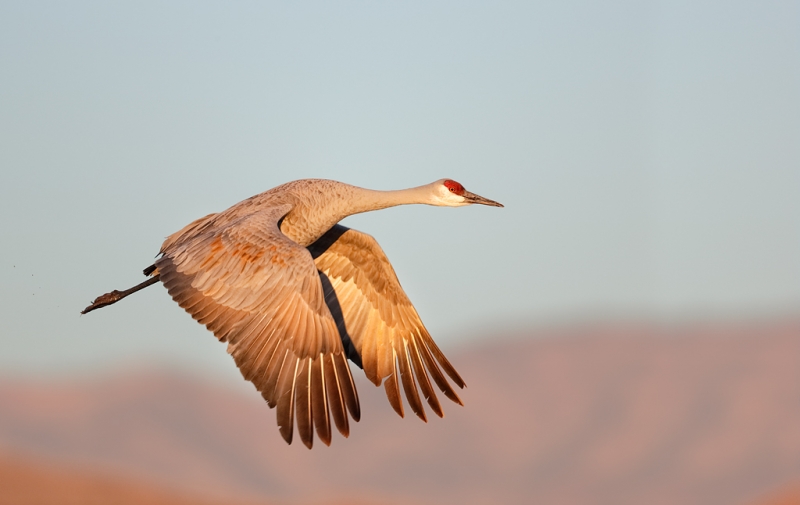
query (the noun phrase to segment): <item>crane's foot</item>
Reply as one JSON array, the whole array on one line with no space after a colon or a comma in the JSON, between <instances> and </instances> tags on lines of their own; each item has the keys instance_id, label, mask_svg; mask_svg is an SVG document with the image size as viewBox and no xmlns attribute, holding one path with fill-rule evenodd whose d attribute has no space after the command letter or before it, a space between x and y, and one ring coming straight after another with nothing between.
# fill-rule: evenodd
<instances>
[{"instance_id":1,"label":"crane's foot","mask_svg":"<svg viewBox=\"0 0 800 505\"><path fill-rule=\"evenodd\" d=\"M80 313L85 314L93 310L107 306L112 304L118 301L124 297L123 292L118 290L114 290L114 291L104 294L98 297L88 306Z\"/></svg>"},{"instance_id":2,"label":"crane's foot","mask_svg":"<svg viewBox=\"0 0 800 505\"><path fill-rule=\"evenodd\" d=\"M161 277L157 274L134 287L123 291L115 290L97 297L94 301L81 312L81 314L85 314L94 310L100 308L110 305L133 293L151 285L159 281Z\"/></svg>"}]
</instances>

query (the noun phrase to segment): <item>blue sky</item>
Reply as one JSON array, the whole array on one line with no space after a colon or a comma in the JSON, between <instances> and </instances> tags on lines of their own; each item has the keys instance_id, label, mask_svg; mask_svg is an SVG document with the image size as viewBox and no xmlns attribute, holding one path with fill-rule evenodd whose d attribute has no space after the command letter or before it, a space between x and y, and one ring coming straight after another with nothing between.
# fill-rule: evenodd
<instances>
[{"instance_id":1,"label":"blue sky","mask_svg":"<svg viewBox=\"0 0 800 505\"><path fill-rule=\"evenodd\" d=\"M0 334L0 368L6 375L89 373L144 363L226 370L233 367L216 340L173 303L162 288L153 287L113 307L80 318L77 313L98 294L138 283L164 237L196 218L292 179L321 176L375 189L398 189L450 176L480 194L504 203L506 209L403 207L350 218L344 223L375 236L391 259L403 285L436 339L449 349L468 339L489 338L512 326L590 319L676 320L712 317L760 317L800 311L800 2L427 2L202 3L6 2L0 5L0 228L0 295L5 323Z\"/></svg>"}]
</instances>

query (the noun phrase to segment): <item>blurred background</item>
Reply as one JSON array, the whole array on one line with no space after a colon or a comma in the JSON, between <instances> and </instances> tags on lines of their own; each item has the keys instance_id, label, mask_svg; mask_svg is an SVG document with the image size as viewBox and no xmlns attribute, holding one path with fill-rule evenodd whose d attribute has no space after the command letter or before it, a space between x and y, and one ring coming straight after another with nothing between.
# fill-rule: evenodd
<instances>
[{"instance_id":1,"label":"blurred background","mask_svg":"<svg viewBox=\"0 0 800 505\"><path fill-rule=\"evenodd\" d=\"M0 2L0 307L0 503L344 503L739 504L800 503L800 1L671 2L207 2ZM445 405L445 420L399 419L377 388L359 381L363 415L347 440L335 436L331 448L283 444L269 410L214 337L176 306L162 288L152 288L87 317L78 314L96 295L138 284L164 238L193 220L284 182L307 177L329 178L373 189L400 189L448 177L507 207L454 209L408 206L348 218L344 223L375 236L385 250L422 319L465 378L464 407Z\"/></svg>"}]
</instances>

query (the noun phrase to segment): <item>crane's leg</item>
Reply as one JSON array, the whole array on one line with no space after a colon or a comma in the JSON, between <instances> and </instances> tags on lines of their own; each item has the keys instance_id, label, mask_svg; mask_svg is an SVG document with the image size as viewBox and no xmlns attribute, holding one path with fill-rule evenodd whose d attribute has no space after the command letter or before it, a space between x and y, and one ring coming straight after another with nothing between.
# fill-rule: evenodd
<instances>
[{"instance_id":1,"label":"crane's leg","mask_svg":"<svg viewBox=\"0 0 800 505\"><path fill-rule=\"evenodd\" d=\"M160 280L160 276L157 274L141 283L133 287L123 291L115 290L97 297L94 301L81 312L81 314L85 314L91 311L114 303L129 295L156 283Z\"/></svg>"}]
</instances>

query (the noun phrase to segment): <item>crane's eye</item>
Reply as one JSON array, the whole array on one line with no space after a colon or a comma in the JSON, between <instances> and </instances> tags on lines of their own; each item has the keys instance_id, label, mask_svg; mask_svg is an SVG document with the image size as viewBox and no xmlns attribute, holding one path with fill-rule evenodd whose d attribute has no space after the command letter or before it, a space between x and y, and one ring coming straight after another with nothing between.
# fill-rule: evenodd
<instances>
[{"instance_id":1,"label":"crane's eye","mask_svg":"<svg viewBox=\"0 0 800 505\"><path fill-rule=\"evenodd\" d=\"M449 179L444 181L444 186L452 193L458 195L462 195L465 191L462 185L455 181Z\"/></svg>"}]
</instances>

